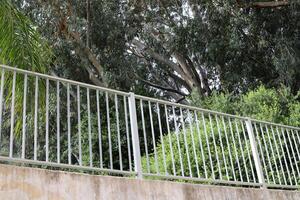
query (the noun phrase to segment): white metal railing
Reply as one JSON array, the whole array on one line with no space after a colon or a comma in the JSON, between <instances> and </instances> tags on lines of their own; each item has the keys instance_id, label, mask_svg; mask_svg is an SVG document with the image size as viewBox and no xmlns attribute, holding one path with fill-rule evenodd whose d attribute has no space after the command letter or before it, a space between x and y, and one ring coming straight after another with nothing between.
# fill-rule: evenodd
<instances>
[{"instance_id":1,"label":"white metal railing","mask_svg":"<svg viewBox=\"0 0 300 200\"><path fill-rule=\"evenodd\" d=\"M133 160L131 153L131 137L129 123L128 96L130 94L118 91L60 78L1 65L0 117L0 131L1 159L11 161L20 161L29 163L61 167L101 171L122 174L137 174L132 167Z\"/></svg>"},{"instance_id":2,"label":"white metal railing","mask_svg":"<svg viewBox=\"0 0 300 200\"><path fill-rule=\"evenodd\" d=\"M243 185L262 187L297 188L300 180L299 166L300 162L299 148L300 144L299 128L271 123L170 102L96 86L1 65L0 66L1 79L0 92L0 160L11 162L25 163L83 170L89 170L126 175L132 175L142 178L150 177L175 180L199 181L214 184Z\"/></svg>"}]
</instances>

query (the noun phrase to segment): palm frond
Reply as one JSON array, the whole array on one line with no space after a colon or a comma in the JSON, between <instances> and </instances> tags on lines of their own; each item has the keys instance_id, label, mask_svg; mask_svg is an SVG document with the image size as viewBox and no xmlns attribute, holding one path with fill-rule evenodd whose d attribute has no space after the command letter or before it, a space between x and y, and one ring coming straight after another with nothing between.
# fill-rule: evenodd
<instances>
[{"instance_id":1,"label":"palm frond","mask_svg":"<svg viewBox=\"0 0 300 200\"><path fill-rule=\"evenodd\" d=\"M0 63L36 72L46 73L49 65L51 61L52 53L47 43L41 36L36 29L37 29L27 16L17 9L7 0L1 0L0 7ZM15 103L15 108L16 116L21 116L23 99L23 93L24 77L17 76L16 80ZM4 103L10 106L12 91L12 73L5 73L5 101ZM21 119L17 118L15 123L15 133L19 133L20 129ZM42 83L39 87L40 94L44 94L45 87ZM27 94L28 98L33 98L34 92L29 89ZM28 84L29 88L34 88L34 81L29 81ZM39 98L43 103L44 95L40 95ZM41 108L44 106L41 103Z\"/></svg>"}]
</instances>

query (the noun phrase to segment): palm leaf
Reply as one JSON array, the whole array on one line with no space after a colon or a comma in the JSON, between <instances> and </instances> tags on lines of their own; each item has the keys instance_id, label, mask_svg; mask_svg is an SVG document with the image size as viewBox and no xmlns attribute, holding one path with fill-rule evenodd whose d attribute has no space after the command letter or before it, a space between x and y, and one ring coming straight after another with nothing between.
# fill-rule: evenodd
<instances>
[{"instance_id":1,"label":"palm leaf","mask_svg":"<svg viewBox=\"0 0 300 200\"><path fill-rule=\"evenodd\" d=\"M0 7L0 63L36 72L46 73L49 65L51 61L52 53L49 47L38 32L36 27L33 24L28 17L18 10L7 0L1 0ZM20 132L22 119L17 116L22 116L23 91L24 77L18 74L16 80L15 103L15 110L17 118L16 117L15 132L16 134ZM12 83L13 77L12 73L6 73L5 76L4 88L6 89L5 96L5 104L10 105L12 93ZM43 103L45 86L42 82L39 87L40 94L39 98ZM29 99L34 97L34 90L28 90L27 95ZM34 81L28 81L28 88L34 88ZM33 111L32 105L31 104L28 110ZM43 109L44 105L40 104L40 109Z\"/></svg>"}]
</instances>

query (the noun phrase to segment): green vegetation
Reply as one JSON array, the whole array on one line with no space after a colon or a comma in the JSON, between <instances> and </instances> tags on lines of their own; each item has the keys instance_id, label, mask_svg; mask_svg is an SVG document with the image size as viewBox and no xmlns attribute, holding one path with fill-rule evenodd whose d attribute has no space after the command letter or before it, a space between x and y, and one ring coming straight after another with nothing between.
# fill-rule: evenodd
<instances>
[{"instance_id":1,"label":"green vegetation","mask_svg":"<svg viewBox=\"0 0 300 200\"><path fill-rule=\"evenodd\" d=\"M239 95L235 95L231 93L222 93L214 92L210 97L206 98L199 98L198 94L191 95L191 104L199 107L236 115L250 117L254 119L264 120L273 122L277 123L286 124L293 126L299 126L300 117L295 113L299 113L299 98L300 93L294 95L291 91L291 89L283 86L279 88L268 89L264 86L261 86L256 89L251 90L244 94ZM291 118L292 115L295 118Z\"/></svg>"},{"instance_id":2,"label":"green vegetation","mask_svg":"<svg viewBox=\"0 0 300 200\"><path fill-rule=\"evenodd\" d=\"M229 180L248 180L252 181L257 180L256 173L253 174L254 162L252 158L249 140L245 136L245 125L232 119L229 123L227 118L223 119L219 116L217 122L213 114L211 122L207 114L203 119L201 114L198 114L199 123L189 126L189 123L185 123L185 132L181 129L178 133L174 132L165 135L157 145L157 155L150 153L148 161L146 156L143 157L142 162L143 170L146 172L174 175L174 170L176 175L182 176L182 167L185 176L191 175L188 163L190 158L192 176L197 177L199 172L200 177L214 178L226 180L228 175ZM191 100L194 105L223 112L265 120L288 124L298 126L299 117L290 121L290 115L295 116L295 111L299 105L297 100L298 96L292 95L289 89L283 87L278 91L261 86L258 89L237 97L227 93L223 94L214 93L210 98L200 99L193 95ZM271 162L271 167L267 163L268 178L273 182L273 175L277 184L280 178L283 182L283 175L281 170L278 175L275 169L279 162L284 162L283 155L287 153L285 149L284 152L280 149ZM263 148L264 154L266 156L266 148L269 149L269 153L271 153L270 147L266 136L259 136L262 146L266 140L269 147ZM278 140L271 137L271 143L280 145ZM271 128L262 127L264 131L272 132ZM222 144L224 149L224 158L222 152ZM212 167L211 165L209 157L212 157ZM166 167L164 164L164 155L166 162ZM221 164L219 168L217 158ZM274 174L271 173L271 168L274 170ZM225 131L229 137L225 137ZM174 165L174 169L172 160L175 160ZM288 177L286 169L285 176ZM261 129L258 125L256 128ZM187 146L184 145L186 140ZM181 167L181 160L183 164ZM218 173L221 172L222 176Z\"/></svg>"},{"instance_id":3,"label":"green vegetation","mask_svg":"<svg viewBox=\"0 0 300 200\"><path fill-rule=\"evenodd\" d=\"M38 72L44 73L48 72L48 67L51 63L52 53L50 48L46 42L37 31L37 27L31 22L30 18L26 16L11 3L11 1L5 0L1 0L0 7L0 64L5 64L11 66ZM22 111L23 95L24 79L21 75L16 75L15 92L15 111L17 116L22 116ZM4 87L6 95L6 103L11 102L13 79L13 73L6 73L4 76ZM34 98L34 90L35 80L29 78L28 83L29 90L28 91L28 98ZM19 135L21 127L21 122L19 119L15 125L16 129L16 133ZM45 92L45 83L40 83L40 90ZM43 95L39 95L41 100L45 98ZM43 109L43 105L41 102L41 109ZM28 108L29 112L32 108Z\"/></svg>"},{"instance_id":4,"label":"green vegetation","mask_svg":"<svg viewBox=\"0 0 300 200\"><path fill-rule=\"evenodd\" d=\"M279 7L274 0L266 3L259 1L212 0L161 1L143 0L139 1L91 0L46 0L42 1L0 0L0 63L20 68L59 76L100 86L105 86L142 95L155 97L227 113L296 126L300 126L300 44L299 35L300 3L287 1ZM231 138L229 144L223 134L219 135L219 125L222 131L232 132L230 126L224 126L221 117L218 126L216 118L212 117L213 125L208 124L209 116L204 115L205 123L199 123L199 131L196 123L186 124L186 132L174 133L174 126L169 135L165 124L163 124L163 137L161 144L157 144L157 154L158 166L155 166L155 158L150 142L149 147L150 158L149 171L153 172L157 169L173 174L172 153L175 161L175 172L179 175L182 166L184 174L189 174L187 156L182 156L183 166L180 162L180 151L198 155L197 159L191 158L193 176L199 175L210 177L214 175L220 178L219 171L231 178L255 179L252 172L248 174L241 163L241 174L230 172L222 165L220 170L215 161L217 157L222 159L221 140L224 145L227 165L231 165L229 155L231 150L233 157L233 167L236 173L239 166L233 152L240 158L243 153L247 164L252 160L248 158L249 144L243 136L243 124L232 122L233 129L238 129ZM105 102L103 94L100 101L102 138L103 142L103 167L110 167L108 140L108 129L112 129L113 168L120 168L118 147L114 97L109 97L110 118L114 118L108 128ZM3 121L3 136L1 140L1 152L7 154L9 141L10 117L13 75L6 72L4 84L5 106ZM68 163L67 141L68 128L67 121L66 85L60 84L61 121L60 126L62 163ZM27 124L28 142L27 159L32 157L35 80L31 76L28 80L28 107L26 120L32 122ZM96 95L93 90L90 95L91 101L91 127L93 158L95 165L99 165L100 155L98 135L98 125ZM50 131L51 161L56 162L56 85L52 81L50 91L50 116L49 123ZM80 124L82 129L83 164L89 165L89 147L86 91L81 91L82 105L81 110L82 120ZM78 122L76 118L76 97L71 95L72 163L78 163ZM15 131L18 136L21 129L24 79L20 75L16 75L16 118ZM124 169L129 169L128 150L124 150L127 145L124 108L120 108L121 145ZM39 133L44 133L45 125L44 107L45 101L45 80L39 82ZM45 140L39 136L39 158L45 159ZM160 137L158 120L154 120L153 125L155 129L154 136ZM207 144L203 146L203 152L200 151L200 141L208 140L209 148ZM163 165L163 153L166 153L167 169ZM144 156L143 163L144 170L148 170L147 161ZM145 121L149 122L149 112L145 110ZM209 153L214 161L214 166L210 167ZM152 127L147 123L145 129L150 133ZM138 125L141 133L143 126L139 120ZM16 138L15 143L20 146L20 138ZM275 160L280 162L283 158L278 155ZM161 151L163 142L166 147L165 152ZM205 124L208 136L203 133ZM77 93L73 86L70 93ZM174 148L171 154L170 143ZM199 148L193 149L193 143ZM188 147L183 144L186 139ZM152 140L148 133L148 141ZM167 120L162 116L163 123ZM204 160L207 167L203 168ZM153 112L154 118L158 113ZM198 115L199 121L203 117ZM276 164L273 160L272 167Z\"/></svg>"},{"instance_id":5,"label":"green vegetation","mask_svg":"<svg viewBox=\"0 0 300 200\"><path fill-rule=\"evenodd\" d=\"M263 85L267 88L279 88L283 85L290 88L294 95L298 92L300 76L299 18L299 2L293 1L280 6L272 6L272 0L269 6L263 7L255 0L250 2L230 0L210 1L205 0L169 1L162 1L158 2L151 0L120 2L113 0L100 0L64 1L60 0L46 1L33 1L13 0L13 4L34 22L36 28L49 43L54 53L54 58L50 66L46 64L48 71L52 71L61 76L98 85L103 85L127 91L131 90L139 94L144 94L187 103L186 99L191 95L192 91L203 97L210 96L213 92L228 91L236 94L243 93Z\"/></svg>"},{"instance_id":6,"label":"green vegetation","mask_svg":"<svg viewBox=\"0 0 300 200\"><path fill-rule=\"evenodd\" d=\"M10 1L5 0L1 0L0 9L0 45L1 49L0 54L0 63L12 66L16 66L20 68L44 73L48 71L46 67L50 64L51 58L51 52L49 47L36 30L37 28L31 21L29 17L25 16L22 12L14 7Z\"/></svg>"}]
</instances>

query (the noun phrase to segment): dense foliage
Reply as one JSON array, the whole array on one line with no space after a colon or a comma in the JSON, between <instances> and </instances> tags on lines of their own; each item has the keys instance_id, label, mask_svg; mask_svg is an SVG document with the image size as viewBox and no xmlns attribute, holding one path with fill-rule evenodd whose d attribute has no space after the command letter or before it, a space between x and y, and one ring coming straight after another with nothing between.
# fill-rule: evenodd
<instances>
[{"instance_id":1,"label":"dense foliage","mask_svg":"<svg viewBox=\"0 0 300 200\"><path fill-rule=\"evenodd\" d=\"M192 95L191 100L193 105L209 109L231 114L250 117L256 119L271 121L276 123L287 124L294 126L300 126L299 109L300 104L299 101L299 93L295 95L292 93L290 88L283 87L283 86L277 89L268 89L264 86L261 86L256 89L243 94L237 96L232 93L220 93L214 92L210 97L206 98L201 98L196 94Z\"/></svg>"},{"instance_id":2,"label":"dense foliage","mask_svg":"<svg viewBox=\"0 0 300 200\"><path fill-rule=\"evenodd\" d=\"M254 169L254 162L251 154L251 150L249 141L246 137L246 127L239 121L233 120L229 122L223 119L219 118L217 122L213 120L209 123L210 120L206 115L204 121L201 120L201 115L198 115L199 124L193 123L190 128L187 122L185 130L181 129L180 132L167 134L161 139L156 148L156 152L150 153L148 160L145 154L142 161L144 171L154 173L159 172L163 174L176 175L181 175L197 177L215 178L226 180L257 181L257 176ZM227 93L223 94L218 94L214 93L211 97L203 99L199 99L197 94L192 100L194 104L206 108L228 113L260 119L272 121L279 123L287 123L292 125L299 126L299 103L296 99L299 97L292 95L289 89L283 87L278 91L261 86L256 90L237 97ZM267 162L265 169L269 180L274 183L279 181L283 181L283 176L282 171L277 172L279 164L284 162L283 155L287 154L286 150L280 149L270 164L269 167ZM254 130L260 132L264 130L276 135L276 131L266 127L255 126ZM267 134L257 135L262 145L266 139L268 145ZM271 151L270 146L264 146L262 147L265 156ZM274 144L280 145L278 140L271 137L270 141ZM290 116L294 116L294 120L290 120ZM192 165L189 169L189 161ZM283 137L279 137L283 142ZM221 165L217 165L220 160ZM274 174L270 173L274 169ZM285 170L286 176L287 178L287 171ZM268 147L269 151L265 152ZM225 133L228 135L226 139Z\"/></svg>"},{"instance_id":3,"label":"dense foliage","mask_svg":"<svg viewBox=\"0 0 300 200\"><path fill-rule=\"evenodd\" d=\"M200 96L208 96L213 91L227 91L241 94L262 84L269 87L279 88L283 85L290 87L294 95L299 89L299 54L299 3L295 2L251 1L198 1L191 0L185 1L154 1L150 0L136 1L116 1L110 0L64 1L58 0L50 1L14 0L16 6L25 13L37 24L37 28L49 42L56 56L48 70L70 78L100 85L104 85L128 91L133 90L138 93L157 96L180 101L185 99L193 91L197 91Z\"/></svg>"},{"instance_id":4,"label":"dense foliage","mask_svg":"<svg viewBox=\"0 0 300 200\"><path fill-rule=\"evenodd\" d=\"M68 78L101 86L105 86L148 96L153 96L232 114L239 115L296 126L300 126L300 103L299 99L300 79L300 43L299 36L300 20L299 3L287 1L252 1L216 0L154 1L150 0L134 1L97 0L76 1L52 0L45 1L37 0L0 0L0 63ZM92 146L95 163L101 159L98 136L98 116L91 114ZM24 81L17 75L16 80L16 130L20 130L22 99ZM146 171L165 170L162 161L162 145L157 145L159 166L154 166L153 149L150 149L150 166L143 158L143 166ZM179 161L179 148L184 149L184 139L180 133L179 146L174 150L176 173L180 173L180 167L186 174L190 173L185 159L181 167ZM202 132L199 137L194 123L186 133L190 154L193 136L197 146L206 139ZM62 162L67 162L67 124L61 120ZM211 177L214 170L217 177L218 166L214 166L210 169L201 168L204 160L200 156L198 165L192 160L193 173L198 171L203 177L207 172ZM5 77L6 113L9 113L12 82L12 74ZM103 155L109 154L106 117L103 113L101 125L103 133ZM82 139L83 153L82 163L88 166L91 161L89 157L89 139L86 133ZM237 148L231 143L225 150L227 156L230 150L247 155L249 145L245 139ZM66 104L66 86L61 84L61 119L67 119ZM86 101L81 111L82 117L81 127L83 132L89 132ZM55 117L56 107L55 89L50 95L50 113ZM218 137L218 128L215 123L212 127L208 126L208 132L213 132L208 139L210 146L214 146L211 136ZM45 81L40 81L40 111L43 112ZM168 135L164 128L162 141L166 142L171 136L171 142L176 148L177 134ZM205 155L221 155L220 144L214 149L204 148ZM115 141L112 145L114 157L129 156L127 151L119 152ZM34 80L29 79L28 102L34 95ZM116 162L111 164L106 155L103 163L105 167L120 168L120 163ZM172 174L171 152L167 148L167 171ZM33 123L27 127L29 144L33 144ZM7 135L10 129L9 115L5 115L3 126ZM55 152L56 137L53 133L50 140L51 152ZM78 149L73 148L72 163L78 163ZM91 110L97 110L94 92L91 96ZM49 118L50 128L55 134L56 119ZM33 121L33 107L28 110L27 121ZM72 134L78 130L77 120L72 120ZM256 177L252 174L248 174L243 170L238 178ZM116 122L110 122L112 132L117 133ZM45 149L40 148L39 157L45 158ZM8 138L3 137L2 146L8 146ZM105 101L100 101L101 111L106 109ZM124 115L121 124L121 132L126 133L124 125ZM127 158L123 163L126 169L131 167ZM127 145L126 137L120 138L123 147ZM71 98L71 105L76 106L76 98ZM45 147L45 140L41 139L40 147ZM149 114L145 110L146 121L149 121ZM114 111L115 105L110 103L109 108ZM45 118L41 117L37 120L43 124ZM78 147L77 141L73 140L72 146ZM56 161L56 155L52 154L51 161ZM242 134L243 126L238 124L238 127ZM119 140L114 133L112 141ZM114 117L115 112L110 112L109 116ZM159 127L158 122L154 122L154 127ZM40 125L39 130L43 130L45 125ZM141 130L142 125L139 120L138 125ZM7 153L8 148L0 148ZM234 170L239 162L234 162ZM225 142L224 136L219 140ZM233 139L238 141L237 134ZM242 145L248 147L241 150ZM226 169L221 168L224 175ZM115 100L110 96L110 102ZM252 162L246 158L246 163ZM147 124L146 129L152 128ZM277 160L283 159L278 155Z\"/></svg>"}]
</instances>

